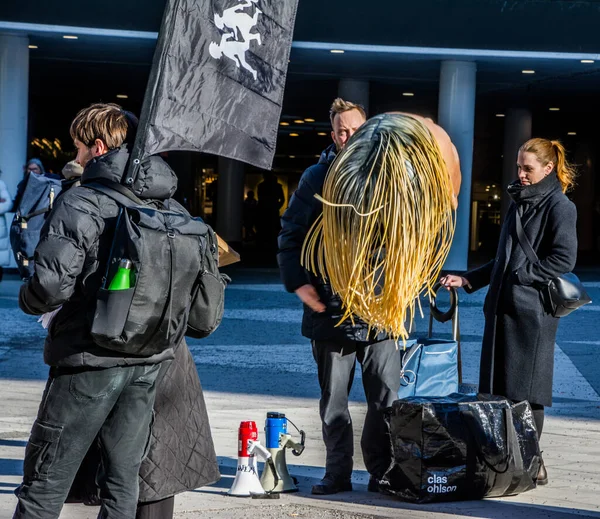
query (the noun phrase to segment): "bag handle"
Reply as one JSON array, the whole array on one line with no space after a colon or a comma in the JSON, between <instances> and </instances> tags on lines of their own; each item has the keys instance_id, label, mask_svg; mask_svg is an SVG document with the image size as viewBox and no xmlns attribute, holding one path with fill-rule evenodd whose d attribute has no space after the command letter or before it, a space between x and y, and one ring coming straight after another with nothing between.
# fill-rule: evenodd
<instances>
[{"instance_id":1,"label":"bag handle","mask_svg":"<svg viewBox=\"0 0 600 519\"><path fill-rule=\"evenodd\" d=\"M452 338L457 344L457 356L458 378L458 383L462 384L462 362L461 355L460 332L459 316L458 309L458 290L454 287L450 287L450 308L445 312L440 311L437 306L436 299L438 291L443 287L439 282L434 285L433 290L435 294L434 298L430 300L430 312L429 321L428 338L432 338L433 330L433 319L441 323L444 323L452 319Z\"/></svg>"},{"instance_id":2,"label":"bag handle","mask_svg":"<svg viewBox=\"0 0 600 519\"><path fill-rule=\"evenodd\" d=\"M431 339L432 335L433 319L441 323L445 323L450 320L452 320L453 330L453 340L458 341L459 339L458 305L458 294L455 287L450 287L450 307L446 312L442 312L437 306L436 299L437 293L443 286L439 283L435 283L433 290L435 294L434 298L430 299L430 313L428 337Z\"/></svg>"},{"instance_id":3,"label":"bag handle","mask_svg":"<svg viewBox=\"0 0 600 519\"><path fill-rule=\"evenodd\" d=\"M516 471L523 471L523 462L514 425L512 411L512 407L508 407L503 409L507 453L502 463L505 465L503 469L499 469L487 460L484 454L479 435L473 430L472 420L466 419L462 411L460 414L462 418L479 448L481 454L481 458L488 468L498 474L505 474L510 468L511 457L514 461L514 467ZM459 410L461 406L459 403Z\"/></svg>"}]
</instances>

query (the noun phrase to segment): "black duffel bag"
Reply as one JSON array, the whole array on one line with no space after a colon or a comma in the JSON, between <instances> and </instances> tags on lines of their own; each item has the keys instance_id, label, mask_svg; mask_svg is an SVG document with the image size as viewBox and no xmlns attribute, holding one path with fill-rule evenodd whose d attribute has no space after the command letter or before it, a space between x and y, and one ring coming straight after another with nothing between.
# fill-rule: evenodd
<instances>
[{"instance_id":1,"label":"black duffel bag","mask_svg":"<svg viewBox=\"0 0 600 519\"><path fill-rule=\"evenodd\" d=\"M486 497L497 497L516 494L535 488L541 458L533 414L528 402L513 404L503 397L482 394L476 395L453 394L446 397L413 397L396 401L384 413L391 437L393 460L382 481L381 489L406 501L420 503L480 499Z\"/></svg>"}]
</instances>

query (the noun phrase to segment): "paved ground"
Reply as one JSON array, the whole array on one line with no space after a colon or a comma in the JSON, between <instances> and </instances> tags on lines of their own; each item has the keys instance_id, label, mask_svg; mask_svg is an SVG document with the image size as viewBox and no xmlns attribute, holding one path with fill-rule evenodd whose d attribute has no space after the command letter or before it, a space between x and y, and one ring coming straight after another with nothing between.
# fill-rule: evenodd
<instances>
[{"instance_id":1,"label":"paved ground","mask_svg":"<svg viewBox=\"0 0 600 519\"><path fill-rule=\"evenodd\" d=\"M282 291L275 272L263 270L233 272L234 283L228 288L226 318L214 336L190 344L206 394L212 428L223 477L216 485L177 496L175 515L179 518L277 518L294 517L344 519L396 517L417 518L449 516L495 518L546 517L556 519L578 515L600 517L600 364L598 360L600 341L595 334L599 320L600 304L590 305L562 320L557 340L555 380L555 405L549 412L542 445L550 476L550 485L512 498L427 506L412 506L390 498L366 492L367 475L360 455L359 438L357 433L354 481L356 491L327 498L315 498L309 494L310 486L322 476L324 455L320 434L316 372L308 342L299 334L301 310L296 298ZM40 398L47 372L41 356L44 333L36 319L22 314L15 305L19 281L7 279L0 286L0 519L9 518L15 502L12 492L20 478L24 447ZM300 492L271 501L231 498L224 495L232 482L236 462L237 428L241 420L255 420L261 429L267 411L282 411L307 433L307 447L303 456L289 458L290 470L300 480ZM484 292L471 295L461 294L461 323L465 382L476 383L478 376L478 360L483 322L481 311ZM358 431L365 411L360 376L358 372L353 389L351 411ZM66 505L61 519L96 517L97 509L76 505ZM591 271L582 275L594 300L600 302L600 274ZM417 319L415 335L422 335L426 327L426 319ZM438 324L440 334L448 331Z\"/></svg>"}]
</instances>

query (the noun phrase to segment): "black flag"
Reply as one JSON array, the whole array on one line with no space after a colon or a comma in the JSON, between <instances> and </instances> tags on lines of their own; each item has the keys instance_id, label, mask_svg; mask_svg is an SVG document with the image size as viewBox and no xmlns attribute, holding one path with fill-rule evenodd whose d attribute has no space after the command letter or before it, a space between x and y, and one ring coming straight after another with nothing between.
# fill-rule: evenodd
<instances>
[{"instance_id":1,"label":"black flag","mask_svg":"<svg viewBox=\"0 0 600 519\"><path fill-rule=\"evenodd\" d=\"M134 161L129 177L136 177L136 166L147 156L164 151L182 150L207 152L249 163L270 170L274 154L294 24L298 0L168 0L158 40L133 152Z\"/></svg>"}]
</instances>

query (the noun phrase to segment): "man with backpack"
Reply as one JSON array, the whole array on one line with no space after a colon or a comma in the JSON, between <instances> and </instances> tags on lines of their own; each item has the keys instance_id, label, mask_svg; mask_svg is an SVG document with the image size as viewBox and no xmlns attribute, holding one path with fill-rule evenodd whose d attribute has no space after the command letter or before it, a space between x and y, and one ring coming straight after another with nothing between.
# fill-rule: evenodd
<instances>
[{"instance_id":1,"label":"man with backpack","mask_svg":"<svg viewBox=\"0 0 600 519\"><path fill-rule=\"evenodd\" d=\"M50 367L49 377L25 453L23 482L15 492L19 501L13 518L58 518L75 474L90 445L98 438L103 458L102 469L99 474L101 509L99 517L135 518L138 495L138 472L148 441L158 373L162 362L173 357L173 346L184 335L187 316L182 317L171 286L170 299L154 294L164 308L160 316L152 315L156 308L149 303L147 321L129 322L130 308L125 304L110 306L111 297L132 301L133 286L144 281L131 276L131 288L110 294L110 279L119 265L128 264L142 272L141 258L124 258L117 262L111 254L115 246L115 232L118 222L129 214L102 186L115 185L148 208L148 212L168 204L177 187L176 175L159 157L151 157L143 161L135 182L126 186L121 183L128 165L132 131L137 122L132 115L113 104L96 104L79 112L71 126L71 133L78 151L77 161L84 169L81 186L71 189L58 199L42 230L40 241L35 253L35 273L21 288L19 302L21 309L28 314L39 315L59 310L51 321L44 351L44 360ZM92 329L108 301L109 324L119 320L124 322L120 342L114 337L99 341ZM157 336L165 336L161 347L146 348L136 342L136 338L148 336L148 328ZM173 263L163 267L173 273ZM136 343L136 353L126 346ZM178 250L174 238L171 253ZM160 344L157 339L145 343Z\"/></svg>"}]
</instances>

